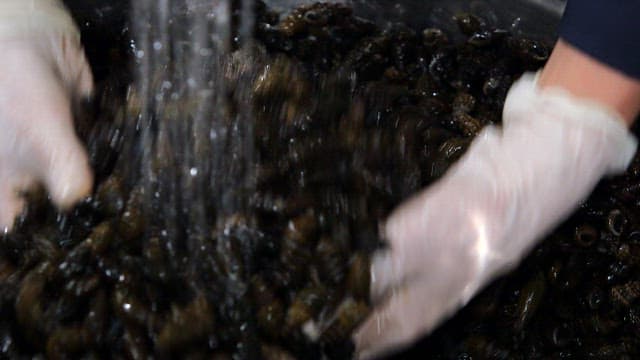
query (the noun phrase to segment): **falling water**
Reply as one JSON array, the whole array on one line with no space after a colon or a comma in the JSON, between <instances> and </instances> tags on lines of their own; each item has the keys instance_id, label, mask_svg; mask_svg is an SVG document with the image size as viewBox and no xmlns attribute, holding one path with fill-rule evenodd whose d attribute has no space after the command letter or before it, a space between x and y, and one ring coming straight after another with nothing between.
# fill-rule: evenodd
<instances>
[{"instance_id":1,"label":"falling water","mask_svg":"<svg viewBox=\"0 0 640 360\"><path fill-rule=\"evenodd\" d=\"M194 281L186 284L191 294L206 293L210 300L221 299L219 320L238 330L238 339L255 333L245 309L251 308L245 303L249 280L244 269L249 266L255 246L249 245L259 239L241 219L249 219L249 196L254 190L253 122L251 90L257 69L252 52L253 10L251 1L223 0L141 0L133 2L132 12L136 43L135 52L137 71L134 93L129 96L129 111L136 112L137 121L132 121L129 137L137 139L123 152L131 156L123 158L130 180L143 193L147 238L159 238L168 250L173 269ZM243 345L237 351L251 354L255 347ZM232 249L243 249L240 254Z\"/></svg>"},{"instance_id":2,"label":"falling water","mask_svg":"<svg viewBox=\"0 0 640 360\"><path fill-rule=\"evenodd\" d=\"M247 196L252 188L253 128L248 82L230 84L231 80L241 80L229 73L235 70L232 60L232 51L241 51L249 57L253 24L252 7L248 1L215 0L142 0L133 2L133 23L136 39L135 53L137 66L136 89L141 112L136 126L141 138L136 149L141 155L139 168L149 204L160 204L159 208L151 209L164 223L163 228L177 233L169 235L174 238L179 233L205 232L212 217L223 218L231 214L245 211L247 207ZM251 61L246 57L240 61Z\"/></svg>"}]
</instances>

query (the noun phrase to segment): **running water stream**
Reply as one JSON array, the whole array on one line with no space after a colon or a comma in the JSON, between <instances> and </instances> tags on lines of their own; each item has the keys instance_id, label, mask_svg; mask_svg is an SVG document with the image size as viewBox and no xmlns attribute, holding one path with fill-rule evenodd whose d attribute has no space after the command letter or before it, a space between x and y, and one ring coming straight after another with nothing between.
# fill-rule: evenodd
<instances>
[{"instance_id":1,"label":"running water stream","mask_svg":"<svg viewBox=\"0 0 640 360\"><path fill-rule=\"evenodd\" d=\"M203 291L225 299L222 321L241 331L233 337L244 338L257 332L250 325L246 295L249 285L246 268L256 246L251 246L259 237L252 233L246 219L250 219L248 202L254 188L254 125L250 95L257 67L253 65L252 42L253 16L251 2L226 0L143 0L133 2L133 23L136 41L136 76L135 95L130 95L129 102L137 104L139 113L132 138L138 139L124 152L132 155L121 159L136 175L133 181L142 194L146 221L147 238L157 238L168 248L173 269L192 279L185 290L195 296ZM246 348L236 350L248 354L256 351L251 340L238 342ZM239 248L243 256L234 251Z\"/></svg>"},{"instance_id":2,"label":"running water stream","mask_svg":"<svg viewBox=\"0 0 640 360\"><path fill-rule=\"evenodd\" d=\"M136 42L136 89L141 112L137 124L141 137L136 149L141 154L139 174L143 180L149 204L161 204L160 209L152 209L154 216L164 222L162 228L178 233L168 235L173 238L198 232L204 235L212 218L225 218L231 214L245 212L252 186L253 150L253 120L249 100L250 80L243 81L242 76L251 76L246 70L250 61L250 48L253 25L252 7L249 1L215 0L143 0L133 2L132 20ZM241 51L243 55L232 57L231 51Z\"/></svg>"}]
</instances>

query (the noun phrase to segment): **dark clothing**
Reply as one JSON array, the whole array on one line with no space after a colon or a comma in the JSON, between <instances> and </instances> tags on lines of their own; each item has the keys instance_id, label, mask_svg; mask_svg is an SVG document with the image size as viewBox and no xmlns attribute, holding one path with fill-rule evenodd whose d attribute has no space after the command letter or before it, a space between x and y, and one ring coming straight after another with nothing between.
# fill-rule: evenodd
<instances>
[{"instance_id":1,"label":"dark clothing","mask_svg":"<svg viewBox=\"0 0 640 360\"><path fill-rule=\"evenodd\" d=\"M640 79L640 0L569 0L565 12L560 28L560 37L569 43L602 62L607 64L636 79Z\"/></svg>"}]
</instances>

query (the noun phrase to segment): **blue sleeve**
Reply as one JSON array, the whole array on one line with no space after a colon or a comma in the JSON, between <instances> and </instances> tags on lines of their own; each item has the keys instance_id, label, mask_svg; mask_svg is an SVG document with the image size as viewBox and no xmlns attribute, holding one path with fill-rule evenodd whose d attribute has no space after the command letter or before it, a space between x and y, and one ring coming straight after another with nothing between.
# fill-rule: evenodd
<instances>
[{"instance_id":1,"label":"blue sleeve","mask_svg":"<svg viewBox=\"0 0 640 360\"><path fill-rule=\"evenodd\" d=\"M560 28L560 37L575 47L604 63L636 79L640 79L640 0L569 0L565 12Z\"/></svg>"}]
</instances>

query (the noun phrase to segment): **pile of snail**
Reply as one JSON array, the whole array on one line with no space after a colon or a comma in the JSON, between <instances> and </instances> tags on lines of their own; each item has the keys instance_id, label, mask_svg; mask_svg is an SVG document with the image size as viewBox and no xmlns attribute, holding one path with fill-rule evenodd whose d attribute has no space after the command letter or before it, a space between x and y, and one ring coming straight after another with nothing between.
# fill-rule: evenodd
<instances>
[{"instance_id":1,"label":"pile of snail","mask_svg":"<svg viewBox=\"0 0 640 360\"><path fill-rule=\"evenodd\" d=\"M0 236L0 357L92 358L285 359L352 358L351 334L371 311L369 267L372 253L385 246L378 229L394 207L415 192L435 182L463 153L484 125L499 124L508 87L524 72L541 68L549 55L548 45L501 30L471 13L455 16L460 35L435 28L413 29L399 23L382 27L354 15L350 6L317 2L281 15L257 0L252 76L244 78L252 102L254 148L253 187L244 210L230 213L204 206L202 228L185 227L180 221L169 229L159 216L149 184L126 173L129 152L126 125L141 111L127 71L114 71L102 81L95 104L78 122L78 132L86 143L97 178L93 196L66 213L57 212L41 191L29 195L29 204L12 233ZM630 359L640 355L640 212L640 159L636 159L624 176L604 181L578 212L537 247L516 271L497 280L456 316L410 351L437 359L474 359L555 358Z\"/></svg>"}]
</instances>

